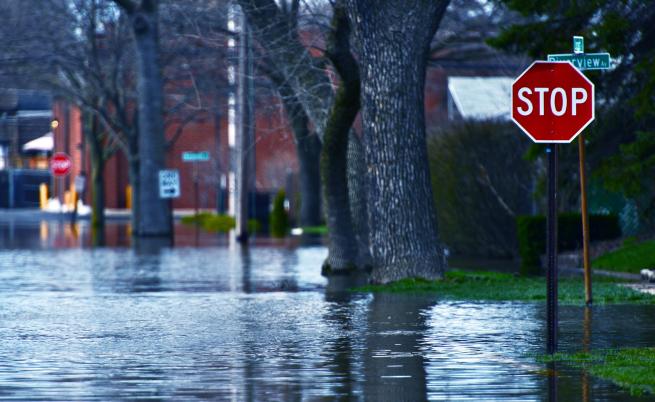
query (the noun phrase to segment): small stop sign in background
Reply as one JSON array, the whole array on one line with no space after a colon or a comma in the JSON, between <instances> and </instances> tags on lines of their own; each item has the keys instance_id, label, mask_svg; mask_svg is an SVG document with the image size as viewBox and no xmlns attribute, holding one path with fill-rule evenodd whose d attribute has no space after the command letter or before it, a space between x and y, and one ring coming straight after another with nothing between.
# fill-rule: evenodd
<instances>
[{"instance_id":1,"label":"small stop sign in background","mask_svg":"<svg viewBox=\"0 0 655 402\"><path fill-rule=\"evenodd\" d=\"M59 152L54 154L51 159L50 164L50 169L54 176L58 177L68 175L72 167L72 162L70 158L67 154Z\"/></svg>"},{"instance_id":2,"label":"small stop sign in background","mask_svg":"<svg viewBox=\"0 0 655 402\"><path fill-rule=\"evenodd\" d=\"M512 85L512 120L534 141L540 143L570 143L594 118L594 85L578 70L569 62L552 62L536 61L517 78Z\"/></svg>"}]
</instances>

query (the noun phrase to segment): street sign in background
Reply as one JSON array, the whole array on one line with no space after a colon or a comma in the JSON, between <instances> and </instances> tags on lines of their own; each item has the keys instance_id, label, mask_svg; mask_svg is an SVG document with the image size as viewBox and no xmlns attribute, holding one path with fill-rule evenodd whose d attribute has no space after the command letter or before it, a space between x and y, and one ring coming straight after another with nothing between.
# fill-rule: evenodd
<instances>
[{"instance_id":1,"label":"street sign in background","mask_svg":"<svg viewBox=\"0 0 655 402\"><path fill-rule=\"evenodd\" d=\"M200 151L202 152L183 152L182 154L182 158L183 162L198 162L209 161L210 157L209 152L205 151Z\"/></svg>"},{"instance_id":2,"label":"street sign in background","mask_svg":"<svg viewBox=\"0 0 655 402\"><path fill-rule=\"evenodd\" d=\"M580 70L594 70L609 69L611 66L610 53L586 53L582 54L549 54L546 61L570 61L574 66Z\"/></svg>"},{"instance_id":3,"label":"street sign in background","mask_svg":"<svg viewBox=\"0 0 655 402\"><path fill-rule=\"evenodd\" d=\"M178 170L159 170L159 188L160 198L164 199L171 198L178 198L180 195L180 179Z\"/></svg>"},{"instance_id":4,"label":"street sign in background","mask_svg":"<svg viewBox=\"0 0 655 402\"><path fill-rule=\"evenodd\" d=\"M52 173L55 177L60 177L65 176L69 174L72 168L72 163L71 159L67 154L62 152L58 152L53 155L50 162L50 169Z\"/></svg>"}]
</instances>

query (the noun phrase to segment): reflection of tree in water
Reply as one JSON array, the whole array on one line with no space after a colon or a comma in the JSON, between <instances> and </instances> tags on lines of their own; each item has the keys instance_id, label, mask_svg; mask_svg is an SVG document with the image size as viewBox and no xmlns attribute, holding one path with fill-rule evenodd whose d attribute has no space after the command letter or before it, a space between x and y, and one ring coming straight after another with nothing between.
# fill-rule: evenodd
<instances>
[{"instance_id":1,"label":"reflection of tree in water","mask_svg":"<svg viewBox=\"0 0 655 402\"><path fill-rule=\"evenodd\" d=\"M161 264L161 254L162 250L171 246L170 239L158 238L134 238L134 254L133 259L127 264L123 264L115 267L116 280L115 285L115 291L132 293L143 292L158 292L164 290L160 276Z\"/></svg>"},{"instance_id":2,"label":"reflection of tree in water","mask_svg":"<svg viewBox=\"0 0 655 402\"><path fill-rule=\"evenodd\" d=\"M375 295L369 305L368 326L366 333L366 348L364 356L365 388L366 399L378 401L418 401L427 399L426 374L423 357L419 344L427 328L425 316L420 313L435 305L434 297L414 295L380 293Z\"/></svg>"},{"instance_id":3,"label":"reflection of tree in water","mask_svg":"<svg viewBox=\"0 0 655 402\"><path fill-rule=\"evenodd\" d=\"M348 400L352 398L356 389L356 361L362 356L355 356L355 350L361 350L363 341L357 334L365 332L365 328L361 330L356 329L360 325L365 325L365 320L357 320L357 306L356 299L362 297L343 290L348 289L348 278L342 277L331 277L325 295L326 302L330 303L327 312L324 316L324 320L337 326L338 336L330 342L326 343L324 353L328 357L331 373L339 381L333 391L336 400Z\"/></svg>"}]
</instances>

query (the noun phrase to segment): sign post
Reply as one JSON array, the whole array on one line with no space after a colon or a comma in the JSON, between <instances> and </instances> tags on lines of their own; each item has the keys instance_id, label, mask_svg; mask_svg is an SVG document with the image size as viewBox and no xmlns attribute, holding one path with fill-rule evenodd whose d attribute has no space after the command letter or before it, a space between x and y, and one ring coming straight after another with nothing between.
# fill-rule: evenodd
<instances>
[{"instance_id":1,"label":"sign post","mask_svg":"<svg viewBox=\"0 0 655 402\"><path fill-rule=\"evenodd\" d=\"M579 170L581 194L581 210L583 241L583 261L585 296L585 302L587 306L592 305L592 290L591 267L589 248L589 243L590 239L588 214L585 160L586 152L585 137L583 132L578 139L579 161ZM601 70L610 68L610 57L609 53L584 53L584 38L580 36L573 36L573 54L560 54L548 55L548 61L570 61L574 66L580 70Z\"/></svg>"},{"instance_id":2,"label":"sign post","mask_svg":"<svg viewBox=\"0 0 655 402\"><path fill-rule=\"evenodd\" d=\"M194 193L194 211L196 217L199 213L199 179L198 162L206 162L210 160L209 152L205 151L200 152L182 152L182 158L183 162L189 162L193 163L193 171Z\"/></svg>"},{"instance_id":3,"label":"sign post","mask_svg":"<svg viewBox=\"0 0 655 402\"><path fill-rule=\"evenodd\" d=\"M553 62L535 61L512 83L511 110L512 119L535 143L548 143L548 199L547 232L547 350L548 354L556 353L557 347L558 307L557 303L558 283L557 252L557 189L558 143L571 143L594 118L594 85L569 62Z\"/></svg>"}]
</instances>

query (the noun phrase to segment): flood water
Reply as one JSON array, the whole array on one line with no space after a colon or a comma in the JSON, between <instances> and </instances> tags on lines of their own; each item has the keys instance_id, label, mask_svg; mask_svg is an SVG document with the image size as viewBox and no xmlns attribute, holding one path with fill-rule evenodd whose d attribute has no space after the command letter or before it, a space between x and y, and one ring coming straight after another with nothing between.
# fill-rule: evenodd
<instances>
[{"instance_id":1,"label":"flood water","mask_svg":"<svg viewBox=\"0 0 655 402\"><path fill-rule=\"evenodd\" d=\"M549 376L546 365L536 362L535 356L544 353L545 304L505 302L495 303L442 301L435 295L357 294L343 291L343 283L329 283L319 272L327 251L322 245L302 246L292 242L257 241L247 251L230 244L228 238L202 234L199 238L178 227L177 247L143 252L126 247L125 225L115 224L107 238L108 247L92 248L84 224L72 231L63 222L0 222L0 400L324 400L418 401L422 400L485 401L628 401L655 400L654 396L634 397L612 385L571 368L556 367L557 376ZM616 346L654 346L655 308L651 306L600 306L588 311L580 307L561 307L560 350L567 351Z\"/></svg>"}]
</instances>

